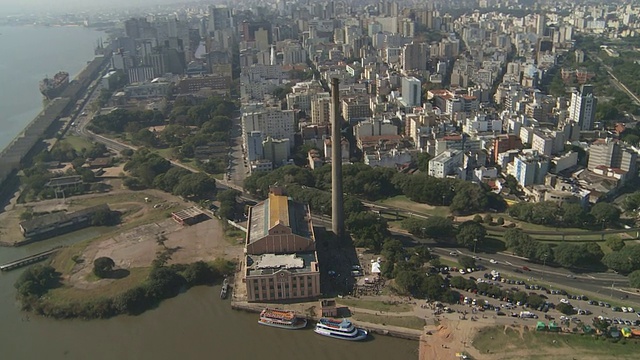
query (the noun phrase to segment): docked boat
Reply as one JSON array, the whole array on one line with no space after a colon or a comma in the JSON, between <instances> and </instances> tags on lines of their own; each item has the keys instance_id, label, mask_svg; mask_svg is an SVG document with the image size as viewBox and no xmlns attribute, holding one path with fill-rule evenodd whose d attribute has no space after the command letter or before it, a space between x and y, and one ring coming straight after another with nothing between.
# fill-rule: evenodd
<instances>
[{"instance_id":1,"label":"docked boat","mask_svg":"<svg viewBox=\"0 0 640 360\"><path fill-rule=\"evenodd\" d=\"M221 299L226 299L228 293L229 287L229 283L227 278L225 278L223 282L221 291L220 295Z\"/></svg>"},{"instance_id":2,"label":"docked boat","mask_svg":"<svg viewBox=\"0 0 640 360\"><path fill-rule=\"evenodd\" d=\"M39 84L40 91L46 98L50 100L57 97L61 95L64 90L65 90L69 83L69 72L60 71L52 78L45 77Z\"/></svg>"},{"instance_id":3,"label":"docked boat","mask_svg":"<svg viewBox=\"0 0 640 360\"><path fill-rule=\"evenodd\" d=\"M355 327L351 322L346 319L340 321L327 318L321 318L317 324L314 331L318 334L338 339L357 341L366 339L368 334L366 330Z\"/></svg>"},{"instance_id":4,"label":"docked boat","mask_svg":"<svg viewBox=\"0 0 640 360\"><path fill-rule=\"evenodd\" d=\"M292 330L305 328L307 324L307 320L305 318L301 318L296 315L294 311L289 311L272 309L266 308L260 314L259 324L280 328L285 329L290 329Z\"/></svg>"}]
</instances>

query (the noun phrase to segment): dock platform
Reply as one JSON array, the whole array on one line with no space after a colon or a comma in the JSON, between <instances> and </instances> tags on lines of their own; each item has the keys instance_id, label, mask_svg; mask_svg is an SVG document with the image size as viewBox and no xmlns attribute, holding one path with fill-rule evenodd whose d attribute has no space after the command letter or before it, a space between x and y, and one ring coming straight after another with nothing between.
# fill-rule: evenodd
<instances>
[{"instance_id":1,"label":"dock platform","mask_svg":"<svg viewBox=\"0 0 640 360\"><path fill-rule=\"evenodd\" d=\"M53 254L60 250L61 246L59 246L49 250L16 260L2 265L0 265L0 271L9 271L21 267L28 265L44 260Z\"/></svg>"}]
</instances>

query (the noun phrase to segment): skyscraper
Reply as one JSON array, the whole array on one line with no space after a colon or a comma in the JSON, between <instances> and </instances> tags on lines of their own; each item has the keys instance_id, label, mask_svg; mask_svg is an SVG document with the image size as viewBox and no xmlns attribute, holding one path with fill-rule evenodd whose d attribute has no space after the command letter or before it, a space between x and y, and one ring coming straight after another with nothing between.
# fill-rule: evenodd
<instances>
[{"instance_id":1,"label":"skyscraper","mask_svg":"<svg viewBox=\"0 0 640 360\"><path fill-rule=\"evenodd\" d=\"M580 131L588 131L593 129L597 100L593 93L593 86L589 84L581 85L580 91L576 91L572 94L569 112L569 116L570 120L580 125Z\"/></svg>"},{"instance_id":2,"label":"skyscraper","mask_svg":"<svg viewBox=\"0 0 640 360\"><path fill-rule=\"evenodd\" d=\"M402 99L406 102L407 106L420 106L422 102L421 95L421 81L414 77L406 77L402 79Z\"/></svg>"},{"instance_id":3,"label":"skyscraper","mask_svg":"<svg viewBox=\"0 0 640 360\"><path fill-rule=\"evenodd\" d=\"M223 30L228 29L232 27L232 18L231 9L225 6L218 6L211 5L209 8L209 23L208 29L210 33L216 30Z\"/></svg>"}]
</instances>

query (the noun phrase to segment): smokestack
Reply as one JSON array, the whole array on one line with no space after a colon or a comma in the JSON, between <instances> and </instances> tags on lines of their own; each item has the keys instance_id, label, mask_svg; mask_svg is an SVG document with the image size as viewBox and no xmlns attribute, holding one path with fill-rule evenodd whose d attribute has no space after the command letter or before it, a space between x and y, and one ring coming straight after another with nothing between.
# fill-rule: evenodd
<instances>
[{"instance_id":1,"label":"smokestack","mask_svg":"<svg viewBox=\"0 0 640 360\"><path fill-rule=\"evenodd\" d=\"M332 230L338 239L342 239L344 232L343 192L342 175L341 135L341 121L339 113L340 106L339 97L339 79L332 77L331 84L331 97L332 95L331 108L332 138L331 137L332 153Z\"/></svg>"}]
</instances>

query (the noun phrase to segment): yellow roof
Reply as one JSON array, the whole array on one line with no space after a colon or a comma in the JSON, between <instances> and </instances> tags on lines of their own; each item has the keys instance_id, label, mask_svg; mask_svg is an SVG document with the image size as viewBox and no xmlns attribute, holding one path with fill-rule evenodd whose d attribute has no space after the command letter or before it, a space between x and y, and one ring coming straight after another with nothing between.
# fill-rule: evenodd
<instances>
[{"instance_id":1,"label":"yellow roof","mask_svg":"<svg viewBox=\"0 0 640 360\"><path fill-rule=\"evenodd\" d=\"M269 194L269 223L268 228L271 229L279 222L285 226L290 227L288 196L274 195L276 194Z\"/></svg>"}]
</instances>

